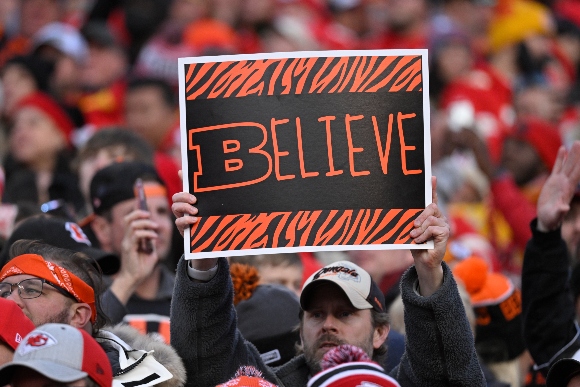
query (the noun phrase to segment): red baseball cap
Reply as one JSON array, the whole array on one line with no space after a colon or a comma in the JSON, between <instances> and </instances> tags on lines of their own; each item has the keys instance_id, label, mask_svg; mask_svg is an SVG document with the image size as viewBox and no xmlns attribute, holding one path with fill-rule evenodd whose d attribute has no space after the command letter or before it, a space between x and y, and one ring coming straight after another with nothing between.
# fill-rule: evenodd
<instances>
[{"instance_id":1,"label":"red baseball cap","mask_svg":"<svg viewBox=\"0 0 580 387\"><path fill-rule=\"evenodd\" d=\"M33 330L35 327L31 320L24 314L19 306L14 302L8 299L0 298L0 340L6 343L14 350L26 335Z\"/></svg>"}]
</instances>

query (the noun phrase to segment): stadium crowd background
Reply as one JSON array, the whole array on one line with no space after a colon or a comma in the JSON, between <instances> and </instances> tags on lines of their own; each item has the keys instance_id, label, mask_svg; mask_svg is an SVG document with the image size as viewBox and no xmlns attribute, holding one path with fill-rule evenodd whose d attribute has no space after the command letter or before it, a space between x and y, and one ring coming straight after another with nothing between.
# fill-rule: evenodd
<instances>
[{"instance_id":1,"label":"stadium crowd background","mask_svg":"<svg viewBox=\"0 0 580 387\"><path fill-rule=\"evenodd\" d=\"M486 296L500 294L507 282L515 288L515 310L521 312L518 293L524 248L531 235L529 224L536 215L536 201L561 145L569 146L580 137L580 0L237 0L1 0L0 11L0 236L5 242L18 222L41 211L59 212L83 226L90 222L89 182L96 171L119 156L111 149L104 155L87 146L96 133L113 128L131 133L145 142L141 150L149 155L168 190L168 197L182 188L178 173L181 163L177 93L178 87L177 58L190 56L309 50L428 49L433 174L437 176L440 203L451 225L452 239L445 259L464 283L474 306ZM396 298L398 278L413 260L399 252L384 252L385 258L349 256L367 269L392 301ZM580 209L573 207L562 229L573 267L580 258ZM541 375L527 372L531 363L520 343L508 343L501 360L517 359L523 370L519 385L542 385ZM301 255L305 277L336 254ZM176 236L167 265L173 269L182 252L182 242ZM484 332L509 332L498 340L510 339L509 312L505 320ZM485 310L475 307L477 324L485 324ZM497 350L482 346L493 362ZM29 112L33 106L40 115Z\"/></svg>"}]
</instances>

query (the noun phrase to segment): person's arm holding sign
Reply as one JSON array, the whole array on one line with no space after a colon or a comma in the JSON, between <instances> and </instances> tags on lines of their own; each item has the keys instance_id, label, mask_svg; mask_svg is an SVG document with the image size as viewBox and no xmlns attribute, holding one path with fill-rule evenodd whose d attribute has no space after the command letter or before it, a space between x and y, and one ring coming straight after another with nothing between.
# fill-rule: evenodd
<instances>
[{"instance_id":1,"label":"person's arm holding sign","mask_svg":"<svg viewBox=\"0 0 580 387\"><path fill-rule=\"evenodd\" d=\"M415 266L404 275L402 289L407 315L408 344L400 366L392 372L402 386L433 385L450 385L479 386L485 384L475 351L473 337L455 283L448 267L442 261L449 233L449 227L445 218L437 206L437 199L434 193L433 202L418 217L411 234L416 244L430 240L434 242L434 249L413 251ZM172 343L188 367L188 376L201 385L211 385L227 379L241 365L255 365L263 371L266 378L274 382L278 380L272 369L263 364L254 348L246 344L237 329L232 301L231 283L225 258L215 259L183 260L179 263L171 317ZM196 222L195 196L182 192L174 196L173 212L177 218L176 224L181 233ZM435 192L435 180L433 180L433 192Z\"/></svg>"},{"instance_id":2,"label":"person's arm holding sign","mask_svg":"<svg viewBox=\"0 0 580 387\"><path fill-rule=\"evenodd\" d=\"M197 222L196 216L198 212L197 208L193 205L197 202L195 196L186 192L179 192L173 196L173 201L172 210L176 218L175 223L181 235L183 236L186 228L190 227ZM209 258L207 259L198 259L189 261L189 268L195 270L189 272L202 271L210 271L216 266L218 259L216 258ZM206 282L211 278L206 278L205 280L201 280L201 282Z\"/></svg>"},{"instance_id":3,"label":"person's arm holding sign","mask_svg":"<svg viewBox=\"0 0 580 387\"><path fill-rule=\"evenodd\" d=\"M450 230L447 220L437 205L436 178L432 177L433 202L418 216L414 223L414 229L409 233L416 243L423 243L430 240L434 241L434 248L426 250L411 250L415 263L403 276L401 282L401 291L405 309L406 349L400 364L396 370L396 378L402 386L447 386L451 385L464 386L485 386L485 381L476 354L473 336L454 280L450 269L443 261Z\"/></svg>"},{"instance_id":4,"label":"person's arm holding sign","mask_svg":"<svg viewBox=\"0 0 580 387\"><path fill-rule=\"evenodd\" d=\"M414 222L414 229L410 231L410 236L414 238L414 242L418 244L423 243L429 240L433 240L434 244L434 249L428 250L411 250L414 259L419 281L419 293L423 296L428 297L437 291L441 286L443 282L443 269L441 265L445 251L450 232L448 222L437 206L436 181L435 176L432 179L433 189L433 202L419 216Z\"/></svg>"},{"instance_id":5,"label":"person's arm holding sign","mask_svg":"<svg viewBox=\"0 0 580 387\"><path fill-rule=\"evenodd\" d=\"M253 346L244 340L237 328L235 309L233 305L233 288L229 271L229 266L225 258L214 258L185 260L183 256L178 264L171 310L171 344L182 358L187 369L188 382L196 386L215 386L231 378L241 365L254 365L262 370L266 379L275 382L275 377L261 361L259 353ZM197 208L193 207L196 202L195 195L181 191L173 196L172 210L176 218L176 225L182 235L186 229L196 222Z\"/></svg>"}]
</instances>

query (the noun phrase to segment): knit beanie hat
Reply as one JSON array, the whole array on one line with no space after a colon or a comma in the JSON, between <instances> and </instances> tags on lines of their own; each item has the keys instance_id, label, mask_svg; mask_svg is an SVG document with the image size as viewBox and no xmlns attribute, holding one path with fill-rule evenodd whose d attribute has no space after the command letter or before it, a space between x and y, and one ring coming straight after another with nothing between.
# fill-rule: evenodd
<instances>
[{"instance_id":1,"label":"knit beanie hat","mask_svg":"<svg viewBox=\"0 0 580 387\"><path fill-rule=\"evenodd\" d=\"M241 366L236 372L234 378L225 383L219 385L216 387L278 387L262 378L262 373L258 369L253 366Z\"/></svg>"},{"instance_id":2,"label":"knit beanie hat","mask_svg":"<svg viewBox=\"0 0 580 387\"><path fill-rule=\"evenodd\" d=\"M522 336L521 303L521 294L508 277L499 273L491 272L486 261L476 256L471 256L456 264L452 271L454 276L463 283L468 293L476 315L476 329L475 336L476 350L485 362L499 362L512 360L522 353L525 348Z\"/></svg>"},{"instance_id":3,"label":"knit beanie hat","mask_svg":"<svg viewBox=\"0 0 580 387\"><path fill-rule=\"evenodd\" d=\"M499 0L495 14L489 26L489 42L491 51L495 52L507 46L517 44L529 36L536 34L549 34L553 32L553 23L550 18L550 12L546 7L538 2L530 0Z\"/></svg>"},{"instance_id":4,"label":"knit beanie hat","mask_svg":"<svg viewBox=\"0 0 580 387\"><path fill-rule=\"evenodd\" d=\"M322 371L310 379L307 385L309 387L352 387L356 386L391 387L400 387L397 381L386 374L381 366L377 363L372 361L366 353L361 348L348 344L344 344L333 348L326 353L320 363Z\"/></svg>"},{"instance_id":5,"label":"knit beanie hat","mask_svg":"<svg viewBox=\"0 0 580 387\"><path fill-rule=\"evenodd\" d=\"M284 364L296 355L296 345L300 339L298 330L300 307L298 298L294 293L282 285L268 284L259 284L259 276L257 271L254 267L234 262L230 267L230 271L234 285L234 302L238 319L238 328L244 338L252 343L258 350L265 364L272 366L278 366Z\"/></svg>"},{"instance_id":6,"label":"knit beanie hat","mask_svg":"<svg viewBox=\"0 0 580 387\"><path fill-rule=\"evenodd\" d=\"M74 128L74 125L71 119L62 107L51 97L49 95L42 92L35 92L23 98L18 104L16 108L17 111L25 107L33 107L38 109L48 116L55 124L59 131L61 131L65 137L68 145L71 146L71 134Z\"/></svg>"}]
</instances>

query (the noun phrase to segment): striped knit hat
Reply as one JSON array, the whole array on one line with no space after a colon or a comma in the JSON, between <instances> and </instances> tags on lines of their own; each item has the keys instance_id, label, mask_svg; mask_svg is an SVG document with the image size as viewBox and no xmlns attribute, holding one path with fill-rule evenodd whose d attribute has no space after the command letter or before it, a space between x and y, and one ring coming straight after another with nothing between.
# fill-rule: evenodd
<instances>
[{"instance_id":1,"label":"striped knit hat","mask_svg":"<svg viewBox=\"0 0 580 387\"><path fill-rule=\"evenodd\" d=\"M224 383L217 386L218 387L278 387L262 378L262 373L258 369L253 366L241 366L235 374L234 378Z\"/></svg>"},{"instance_id":2,"label":"striped knit hat","mask_svg":"<svg viewBox=\"0 0 580 387\"><path fill-rule=\"evenodd\" d=\"M307 387L346 387L367 386L400 387L397 381L386 374L383 368L378 364L372 361L366 353L361 349L353 345L345 344L336 347L328 351L324 356L320 363L323 370L317 374L308 382Z\"/></svg>"}]
</instances>

